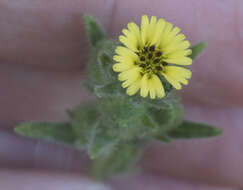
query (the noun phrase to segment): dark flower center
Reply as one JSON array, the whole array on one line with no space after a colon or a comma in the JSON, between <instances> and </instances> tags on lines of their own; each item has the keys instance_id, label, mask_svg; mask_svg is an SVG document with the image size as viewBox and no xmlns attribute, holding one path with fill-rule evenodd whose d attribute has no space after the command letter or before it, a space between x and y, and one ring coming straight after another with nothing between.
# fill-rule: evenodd
<instances>
[{"instance_id":1,"label":"dark flower center","mask_svg":"<svg viewBox=\"0 0 243 190\"><path fill-rule=\"evenodd\" d=\"M137 63L136 64L143 68L142 74L148 73L155 74L159 73L159 72L163 71L163 67L169 64L163 61L163 52L162 52L159 50L153 45L150 46L147 46L141 49L137 54L139 57L139 62Z\"/></svg>"}]
</instances>

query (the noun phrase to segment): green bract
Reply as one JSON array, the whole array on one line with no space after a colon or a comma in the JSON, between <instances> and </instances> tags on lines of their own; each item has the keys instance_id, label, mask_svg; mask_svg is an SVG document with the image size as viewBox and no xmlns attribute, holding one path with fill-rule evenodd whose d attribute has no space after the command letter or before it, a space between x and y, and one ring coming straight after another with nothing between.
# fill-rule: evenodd
<instances>
[{"instance_id":1,"label":"green bract","mask_svg":"<svg viewBox=\"0 0 243 190\"><path fill-rule=\"evenodd\" d=\"M96 22L90 16L85 16L84 19L92 47L92 55L87 66L87 72L88 76L85 84L88 89L97 97L95 101L89 102L82 102L74 109L67 112L71 119L63 123L51 123L47 122L33 123L24 123L19 125L15 130L18 134L29 137L53 141L59 143L67 144L79 149L87 151L92 161L90 169L90 175L97 178L103 178L130 168L135 163L142 151L144 146L149 140L156 139L168 143L173 139L182 138L199 138L215 136L221 134L221 130L207 125L199 124L183 120L183 108L178 97L174 94L171 86L164 81L165 90L167 94L165 98L152 100L148 98L142 98L139 96L128 96L117 79L117 74L112 70L114 51L119 42L108 39L103 31ZM191 57L194 58L201 53L206 44L202 42L193 47Z\"/></svg>"}]
</instances>

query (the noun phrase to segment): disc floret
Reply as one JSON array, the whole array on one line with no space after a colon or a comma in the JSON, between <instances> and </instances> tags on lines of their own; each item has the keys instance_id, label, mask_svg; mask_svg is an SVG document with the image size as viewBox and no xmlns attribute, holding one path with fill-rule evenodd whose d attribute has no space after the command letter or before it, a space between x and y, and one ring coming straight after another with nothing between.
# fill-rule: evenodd
<instances>
[{"instance_id":1,"label":"disc floret","mask_svg":"<svg viewBox=\"0 0 243 190\"><path fill-rule=\"evenodd\" d=\"M150 75L154 74L158 74L163 71L163 67L169 64L164 61L163 60L163 54L161 50L155 47L155 45L150 45L152 46L146 46L139 51L138 50L137 54L139 57L139 61L137 64L138 66L142 68L141 74L143 75L147 73Z\"/></svg>"}]
</instances>

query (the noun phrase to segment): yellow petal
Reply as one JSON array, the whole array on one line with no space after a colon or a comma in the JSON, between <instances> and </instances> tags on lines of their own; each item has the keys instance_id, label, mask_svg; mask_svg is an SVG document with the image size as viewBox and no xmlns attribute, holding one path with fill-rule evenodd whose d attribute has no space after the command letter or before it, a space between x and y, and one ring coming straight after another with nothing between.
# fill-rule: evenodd
<instances>
[{"instance_id":1,"label":"yellow petal","mask_svg":"<svg viewBox=\"0 0 243 190\"><path fill-rule=\"evenodd\" d=\"M182 84L187 85L188 85L188 80L184 78L181 78L180 81Z\"/></svg>"},{"instance_id":2,"label":"yellow petal","mask_svg":"<svg viewBox=\"0 0 243 190\"><path fill-rule=\"evenodd\" d=\"M150 88L149 93L150 93L150 97L151 99L155 99L156 97L156 93L154 88Z\"/></svg>"},{"instance_id":3,"label":"yellow petal","mask_svg":"<svg viewBox=\"0 0 243 190\"><path fill-rule=\"evenodd\" d=\"M186 36L183 34L177 34L179 35L175 36L174 41L176 42L180 42L186 39Z\"/></svg>"},{"instance_id":4,"label":"yellow petal","mask_svg":"<svg viewBox=\"0 0 243 190\"><path fill-rule=\"evenodd\" d=\"M155 87L153 79L154 79L155 75L152 75L150 79L148 79L148 86L150 97L151 99L155 99L156 95Z\"/></svg>"},{"instance_id":5,"label":"yellow petal","mask_svg":"<svg viewBox=\"0 0 243 190\"><path fill-rule=\"evenodd\" d=\"M173 66L168 66L164 68L164 72L162 74L166 79L170 83L177 89L181 89L181 87L180 83L182 83L186 85L189 83L187 82L189 81L185 80L191 78L191 71L187 69L181 67Z\"/></svg>"},{"instance_id":6,"label":"yellow petal","mask_svg":"<svg viewBox=\"0 0 243 190\"><path fill-rule=\"evenodd\" d=\"M129 30L135 35L136 35L137 38L140 38L140 34L139 27L135 24L137 23L131 22L129 24L128 22L128 26L127 24Z\"/></svg>"},{"instance_id":7,"label":"yellow petal","mask_svg":"<svg viewBox=\"0 0 243 190\"><path fill-rule=\"evenodd\" d=\"M165 92L161 81L157 75L154 75L153 78L153 84L156 94L158 98L161 98L165 96Z\"/></svg>"},{"instance_id":8,"label":"yellow petal","mask_svg":"<svg viewBox=\"0 0 243 190\"><path fill-rule=\"evenodd\" d=\"M116 55L114 57L113 55L113 60L117 61L115 62L120 62L124 61L124 57Z\"/></svg>"},{"instance_id":9,"label":"yellow petal","mask_svg":"<svg viewBox=\"0 0 243 190\"><path fill-rule=\"evenodd\" d=\"M136 67L134 66L136 65L132 64L118 63L116 64L114 64L113 67L112 67L115 72L121 72L126 71L132 68L132 67Z\"/></svg>"},{"instance_id":10,"label":"yellow petal","mask_svg":"<svg viewBox=\"0 0 243 190\"><path fill-rule=\"evenodd\" d=\"M128 65L133 64L136 62L130 58L132 57L126 56L122 56L118 55L120 56L116 55L114 57L113 55L113 60L114 60L119 63L130 64Z\"/></svg>"},{"instance_id":11,"label":"yellow petal","mask_svg":"<svg viewBox=\"0 0 243 190\"><path fill-rule=\"evenodd\" d=\"M125 46L133 51L136 51L134 52L138 51L137 46L137 44L132 42L134 41L134 39L135 38L130 38L130 39L126 37L122 35L120 35L119 38L120 42L124 44ZM132 41L131 39L132 39L133 39Z\"/></svg>"},{"instance_id":12,"label":"yellow petal","mask_svg":"<svg viewBox=\"0 0 243 190\"><path fill-rule=\"evenodd\" d=\"M176 35L180 32L181 29L177 27L175 27L169 32L168 33L168 34L166 38L165 38L163 42L163 46L165 47L171 43L176 39Z\"/></svg>"},{"instance_id":13,"label":"yellow petal","mask_svg":"<svg viewBox=\"0 0 243 190\"><path fill-rule=\"evenodd\" d=\"M157 75L154 74L150 75L146 74L142 77L141 84L141 89L140 93L142 97L147 97L148 93L149 93L151 99L155 99L156 97L160 98L164 97L165 94L164 89L162 85L161 81Z\"/></svg>"},{"instance_id":14,"label":"yellow petal","mask_svg":"<svg viewBox=\"0 0 243 190\"><path fill-rule=\"evenodd\" d=\"M157 46L159 45L161 39L161 35L163 31L165 24L165 20L163 19L159 19L156 25L155 31L153 36L152 37L151 44L153 44Z\"/></svg>"},{"instance_id":15,"label":"yellow petal","mask_svg":"<svg viewBox=\"0 0 243 190\"><path fill-rule=\"evenodd\" d=\"M192 59L188 57L180 57L176 58L171 58L163 59L165 62L173 64L182 65L191 65L192 63Z\"/></svg>"},{"instance_id":16,"label":"yellow petal","mask_svg":"<svg viewBox=\"0 0 243 190\"><path fill-rule=\"evenodd\" d=\"M140 73L137 73L135 74L124 82L122 83L122 87L125 88L135 83L137 82L135 81L141 81L142 77Z\"/></svg>"},{"instance_id":17,"label":"yellow petal","mask_svg":"<svg viewBox=\"0 0 243 190\"><path fill-rule=\"evenodd\" d=\"M184 67L172 66L168 66L166 67L165 68L166 72L171 73L173 75L177 76L181 76L187 79L190 79L192 74L192 72L188 69L182 68Z\"/></svg>"},{"instance_id":18,"label":"yellow petal","mask_svg":"<svg viewBox=\"0 0 243 190\"><path fill-rule=\"evenodd\" d=\"M128 22L128 26L129 32L130 30L132 34L136 37L136 42L137 40L136 44L137 43L139 48L140 47L142 46L142 41L140 32L139 28L134 22L130 22L129 24Z\"/></svg>"},{"instance_id":19,"label":"yellow petal","mask_svg":"<svg viewBox=\"0 0 243 190\"><path fill-rule=\"evenodd\" d=\"M139 90L141 86L141 78L138 79L138 80L133 83L128 87L126 91L128 95L132 96L132 95L136 94Z\"/></svg>"},{"instance_id":20,"label":"yellow petal","mask_svg":"<svg viewBox=\"0 0 243 190\"><path fill-rule=\"evenodd\" d=\"M149 91L148 84L148 74L145 74L142 78L141 82L141 86L140 95L143 97L147 97Z\"/></svg>"},{"instance_id":21,"label":"yellow petal","mask_svg":"<svg viewBox=\"0 0 243 190\"><path fill-rule=\"evenodd\" d=\"M129 42L132 46L133 49L134 47L136 52L137 51L139 46L139 42L137 37L136 34L126 29L123 29L122 31L123 33L126 37Z\"/></svg>"},{"instance_id":22,"label":"yellow petal","mask_svg":"<svg viewBox=\"0 0 243 190\"><path fill-rule=\"evenodd\" d=\"M148 34L149 30L149 20L147 15L143 15L142 17L141 24L141 34L142 42L144 46L148 43L148 38L149 32Z\"/></svg>"},{"instance_id":23,"label":"yellow petal","mask_svg":"<svg viewBox=\"0 0 243 190\"><path fill-rule=\"evenodd\" d=\"M118 75L118 79L121 81L129 80L132 81L136 81L140 75L141 68L139 67L135 67L131 69L123 72Z\"/></svg>"},{"instance_id":24,"label":"yellow petal","mask_svg":"<svg viewBox=\"0 0 243 190\"><path fill-rule=\"evenodd\" d=\"M163 54L165 55L169 58L177 58L191 55L192 51L191 49L187 49L185 50L180 50L172 52L168 54Z\"/></svg>"},{"instance_id":25,"label":"yellow petal","mask_svg":"<svg viewBox=\"0 0 243 190\"><path fill-rule=\"evenodd\" d=\"M180 90L181 88L181 86L179 82L173 78L174 77L168 74L164 74L163 72L163 75L166 79L175 89Z\"/></svg>"},{"instance_id":26,"label":"yellow petal","mask_svg":"<svg viewBox=\"0 0 243 190\"><path fill-rule=\"evenodd\" d=\"M173 36L175 36L182 30L178 27L174 27L171 33L172 33Z\"/></svg>"},{"instance_id":27,"label":"yellow petal","mask_svg":"<svg viewBox=\"0 0 243 190\"><path fill-rule=\"evenodd\" d=\"M169 34L171 31L173 27L173 26L170 22L166 22L164 28L163 32L161 36L160 46L162 49L165 45L164 44L169 37L170 37Z\"/></svg>"},{"instance_id":28,"label":"yellow petal","mask_svg":"<svg viewBox=\"0 0 243 190\"><path fill-rule=\"evenodd\" d=\"M126 57L131 58L132 61L134 61L138 60L138 55L129 49L125 47L119 46L115 49L115 52L119 55L123 57Z\"/></svg>"},{"instance_id":29,"label":"yellow petal","mask_svg":"<svg viewBox=\"0 0 243 190\"><path fill-rule=\"evenodd\" d=\"M157 18L154 16L152 16L150 21L148 33L148 38L147 36L148 40L147 38L149 44L152 45L154 44L151 44L151 42L156 30Z\"/></svg>"},{"instance_id":30,"label":"yellow petal","mask_svg":"<svg viewBox=\"0 0 243 190\"><path fill-rule=\"evenodd\" d=\"M184 41L178 42L173 42L171 43L167 46L162 48L165 53L166 54L180 50L185 50L189 48L190 46L190 45L189 41L185 40Z\"/></svg>"},{"instance_id":31,"label":"yellow petal","mask_svg":"<svg viewBox=\"0 0 243 190\"><path fill-rule=\"evenodd\" d=\"M188 56L192 54L192 50L190 49L188 49L184 51L184 56Z\"/></svg>"}]
</instances>

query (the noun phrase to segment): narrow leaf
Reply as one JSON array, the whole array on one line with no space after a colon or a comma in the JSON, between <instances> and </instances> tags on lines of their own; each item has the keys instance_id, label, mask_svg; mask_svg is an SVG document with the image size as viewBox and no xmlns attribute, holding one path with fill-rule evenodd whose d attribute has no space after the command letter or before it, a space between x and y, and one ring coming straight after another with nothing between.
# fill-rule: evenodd
<instances>
[{"instance_id":1,"label":"narrow leaf","mask_svg":"<svg viewBox=\"0 0 243 190\"><path fill-rule=\"evenodd\" d=\"M205 42L201 42L191 47L192 53L190 56L193 60L200 55L207 46L207 43Z\"/></svg>"},{"instance_id":2,"label":"narrow leaf","mask_svg":"<svg viewBox=\"0 0 243 190\"><path fill-rule=\"evenodd\" d=\"M71 144L74 142L75 136L71 127L69 123L52 123L45 122L41 123L24 123L15 128L15 132L23 136L41 139L57 142L67 144Z\"/></svg>"},{"instance_id":3,"label":"narrow leaf","mask_svg":"<svg viewBox=\"0 0 243 190\"><path fill-rule=\"evenodd\" d=\"M83 17L86 29L88 32L89 37L92 45L94 46L98 43L97 42L105 38L105 34L101 27L91 16L86 15Z\"/></svg>"},{"instance_id":4,"label":"narrow leaf","mask_svg":"<svg viewBox=\"0 0 243 190\"><path fill-rule=\"evenodd\" d=\"M220 129L209 125L198 123L188 121L184 121L180 126L168 132L168 135L173 138L187 138L185 139L192 138L202 138L218 136L218 135L222 134L223 131Z\"/></svg>"}]
</instances>

